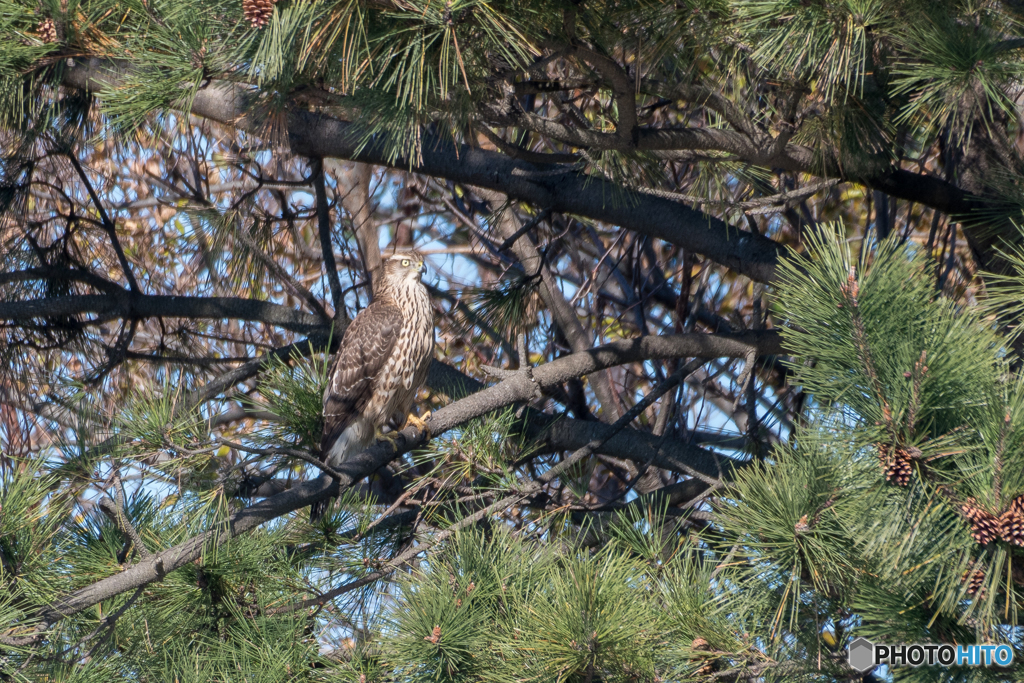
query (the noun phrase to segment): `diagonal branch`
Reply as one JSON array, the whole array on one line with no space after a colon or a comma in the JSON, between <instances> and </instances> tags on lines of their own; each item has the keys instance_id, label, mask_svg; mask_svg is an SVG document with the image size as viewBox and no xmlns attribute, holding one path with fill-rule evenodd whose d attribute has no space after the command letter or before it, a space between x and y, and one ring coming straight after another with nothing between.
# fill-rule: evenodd
<instances>
[{"instance_id":1,"label":"diagonal branch","mask_svg":"<svg viewBox=\"0 0 1024 683\"><path fill-rule=\"evenodd\" d=\"M115 524L124 537L125 536L142 558L147 558L151 554L142 541L140 536L135 528L128 519L122 504L105 497L101 497L98 503L100 508Z\"/></svg>"},{"instance_id":2,"label":"diagonal branch","mask_svg":"<svg viewBox=\"0 0 1024 683\"><path fill-rule=\"evenodd\" d=\"M66 155L85 186L91 199L99 214L104 229L107 233L126 279L132 292L139 293L140 289L116 234L116 227L106 212L101 201L73 151Z\"/></svg>"},{"instance_id":3,"label":"diagonal branch","mask_svg":"<svg viewBox=\"0 0 1024 683\"><path fill-rule=\"evenodd\" d=\"M502 252L506 250L516 242L520 238L548 218L551 214L551 209L545 209L526 222L513 233L504 239L502 243L498 246L498 252Z\"/></svg>"},{"instance_id":4,"label":"diagonal branch","mask_svg":"<svg viewBox=\"0 0 1024 683\"><path fill-rule=\"evenodd\" d=\"M349 122L297 106L288 113L287 124L292 151L305 156L342 159L382 165L491 189L538 206L551 207L554 211L588 217L670 242L758 281L772 282L783 247L769 238L733 228L720 219L668 200L641 196L602 178L584 175L571 166L535 164L492 151L456 144L426 129L420 130L421 152L416 159L395 158L381 140L365 141ZM847 177L842 168L820 168L813 148L790 144L773 157L768 154L770 147L738 121L736 131L709 129L641 129L638 149L672 154L672 150L704 149L735 154L748 163L855 181L893 196L953 214L966 214L987 204L986 200L940 178L896 168L882 170L866 177ZM254 113L255 92L238 83L211 80L193 99L189 113L258 135L265 130L263 119ZM121 86L129 64L96 58L76 61L62 72L64 85L96 93ZM708 106L726 111L722 98L707 98Z\"/></svg>"},{"instance_id":5,"label":"diagonal branch","mask_svg":"<svg viewBox=\"0 0 1024 683\"><path fill-rule=\"evenodd\" d=\"M305 302L310 309L324 320L329 320L330 318L320 301L303 285L297 281L278 263L263 251L261 247L248 235L242 226L236 225L234 235L246 248L277 280L297 298ZM333 252L330 257L333 261Z\"/></svg>"},{"instance_id":6,"label":"diagonal branch","mask_svg":"<svg viewBox=\"0 0 1024 683\"><path fill-rule=\"evenodd\" d=\"M593 342L581 324L574 309L564 297L555 278L532 241L514 238L518 231L512 209L508 207L498 218L496 225L504 241L508 242L528 277L533 278L540 276L539 294L574 352L585 351L593 346ZM606 416L618 417L618 402L609 373L600 373L591 378L598 401ZM490 191L476 189L482 198L499 205L506 200L504 196Z\"/></svg>"},{"instance_id":7,"label":"diagonal branch","mask_svg":"<svg viewBox=\"0 0 1024 683\"><path fill-rule=\"evenodd\" d=\"M288 133L292 151L303 156L345 159L406 170L486 188L538 206L551 207L553 211L586 216L676 244L759 281L774 281L776 265L785 248L766 237L738 230L719 219L671 201L635 194L602 178L586 176L571 166L540 166L495 152L457 144L424 128L421 151L417 159L395 158L381 141L364 142L351 123L296 107L288 113ZM257 134L265 129L260 118L252 113L253 94L240 84L214 80L196 94L189 113ZM128 66L98 59L77 61L62 72L65 85L97 93L107 87L118 87Z\"/></svg>"}]
</instances>

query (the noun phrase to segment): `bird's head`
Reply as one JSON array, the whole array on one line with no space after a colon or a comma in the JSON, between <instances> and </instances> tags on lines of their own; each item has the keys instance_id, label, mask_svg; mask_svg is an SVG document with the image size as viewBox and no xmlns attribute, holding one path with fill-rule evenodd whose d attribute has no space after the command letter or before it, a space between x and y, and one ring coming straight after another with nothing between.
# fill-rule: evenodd
<instances>
[{"instance_id":1,"label":"bird's head","mask_svg":"<svg viewBox=\"0 0 1024 683\"><path fill-rule=\"evenodd\" d=\"M418 285L425 270L423 255L413 251L395 252L387 258L384 264L384 278L388 287L396 290L402 288Z\"/></svg>"}]
</instances>

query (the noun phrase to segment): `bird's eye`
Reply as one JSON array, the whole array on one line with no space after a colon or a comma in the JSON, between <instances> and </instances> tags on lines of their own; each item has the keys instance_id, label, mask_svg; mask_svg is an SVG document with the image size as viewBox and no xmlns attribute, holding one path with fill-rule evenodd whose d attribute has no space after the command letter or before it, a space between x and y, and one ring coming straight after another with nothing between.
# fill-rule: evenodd
<instances>
[{"instance_id":1,"label":"bird's eye","mask_svg":"<svg viewBox=\"0 0 1024 683\"><path fill-rule=\"evenodd\" d=\"M404 267L408 267L410 264L410 260L408 259L404 259L401 261L401 265Z\"/></svg>"}]
</instances>

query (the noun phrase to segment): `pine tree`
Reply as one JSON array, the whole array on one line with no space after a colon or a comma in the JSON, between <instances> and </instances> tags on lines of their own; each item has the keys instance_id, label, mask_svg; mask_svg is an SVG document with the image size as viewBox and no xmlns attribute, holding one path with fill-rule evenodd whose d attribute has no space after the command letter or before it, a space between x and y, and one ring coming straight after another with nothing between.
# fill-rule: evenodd
<instances>
[{"instance_id":1,"label":"pine tree","mask_svg":"<svg viewBox=\"0 0 1024 683\"><path fill-rule=\"evenodd\" d=\"M7 681L441 681L504 682L1020 680L1022 668L850 668L845 649L857 636L888 643L1005 644L1024 659L1019 599L1024 598L1024 373L1021 339L1024 251L1020 98L1024 12L1019 1L807 0L443 0L0 0L0 679ZM317 460L330 358L352 317L368 304L383 254L415 245L428 254L438 353L417 405L430 430L393 424L393 436L332 471ZM304 508L331 498L328 514L311 524Z\"/></svg>"}]
</instances>

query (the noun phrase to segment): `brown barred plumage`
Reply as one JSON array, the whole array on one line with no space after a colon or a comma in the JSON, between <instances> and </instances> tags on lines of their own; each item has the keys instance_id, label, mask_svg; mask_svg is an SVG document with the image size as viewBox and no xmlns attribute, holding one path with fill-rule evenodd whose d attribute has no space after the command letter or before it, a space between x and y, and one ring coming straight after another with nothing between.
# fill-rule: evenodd
<instances>
[{"instance_id":1,"label":"brown barred plumage","mask_svg":"<svg viewBox=\"0 0 1024 683\"><path fill-rule=\"evenodd\" d=\"M321 442L321 460L334 467L363 450L373 442L376 432L393 419L400 425L404 424L417 394L424 382L433 355L434 339L433 315L428 291L422 282L423 258L414 252L399 252L386 260L371 304L357 315L346 331L335 359L329 384L323 399L324 423ZM311 520L316 522L326 509L327 500L311 506Z\"/></svg>"}]
</instances>

